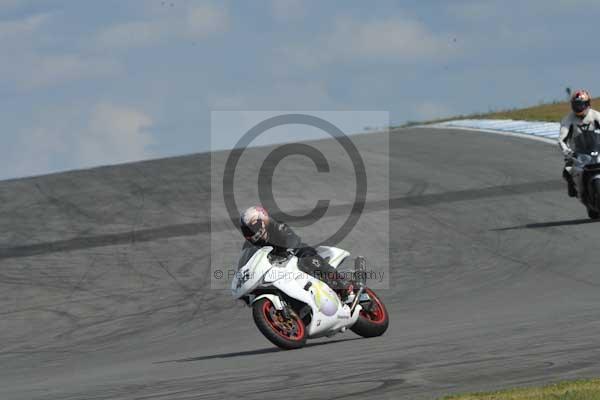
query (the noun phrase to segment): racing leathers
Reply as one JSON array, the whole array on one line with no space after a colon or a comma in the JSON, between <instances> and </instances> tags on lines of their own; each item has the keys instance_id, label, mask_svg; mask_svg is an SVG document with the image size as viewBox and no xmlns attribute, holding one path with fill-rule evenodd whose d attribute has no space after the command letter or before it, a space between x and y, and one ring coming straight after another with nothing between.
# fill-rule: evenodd
<instances>
[{"instance_id":1,"label":"racing leathers","mask_svg":"<svg viewBox=\"0 0 600 400\"><path fill-rule=\"evenodd\" d=\"M294 255L298 257L298 265L299 269L326 283L332 288L337 291L351 290L349 281L344 278L341 274L324 259L319 255L315 249L302 242L301 238L285 223L281 223L272 219L267 226L267 234L265 240L260 240L254 243L246 240L241 251L247 255L244 259L240 260L240 268L255 251L264 246L272 246L274 254L285 256L289 249Z\"/></svg>"},{"instance_id":2,"label":"racing leathers","mask_svg":"<svg viewBox=\"0 0 600 400\"><path fill-rule=\"evenodd\" d=\"M561 122L558 144L565 158L565 166L563 170L563 178L568 182L568 193L570 197L575 197L577 193L571 174L572 161L571 157L578 151L575 145L575 138L584 131L591 130L596 130L600 129L600 112L592 109L589 109L584 116L580 117L573 112L569 113Z\"/></svg>"}]
</instances>

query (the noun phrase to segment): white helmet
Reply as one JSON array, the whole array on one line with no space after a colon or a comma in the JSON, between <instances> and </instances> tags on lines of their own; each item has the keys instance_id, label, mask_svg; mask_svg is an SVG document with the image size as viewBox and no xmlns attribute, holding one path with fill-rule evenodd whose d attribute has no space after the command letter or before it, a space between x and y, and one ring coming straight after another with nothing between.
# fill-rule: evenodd
<instances>
[{"instance_id":1,"label":"white helmet","mask_svg":"<svg viewBox=\"0 0 600 400\"><path fill-rule=\"evenodd\" d=\"M591 106L591 97L588 91L584 90L578 90L571 96L571 107L573 111L576 115L581 117L585 115Z\"/></svg>"},{"instance_id":2,"label":"white helmet","mask_svg":"<svg viewBox=\"0 0 600 400\"><path fill-rule=\"evenodd\" d=\"M268 227L270 220L268 212L261 206L255 206L248 208L241 214L240 221L240 227L245 239L254 244L260 241L266 241L268 237Z\"/></svg>"}]
</instances>

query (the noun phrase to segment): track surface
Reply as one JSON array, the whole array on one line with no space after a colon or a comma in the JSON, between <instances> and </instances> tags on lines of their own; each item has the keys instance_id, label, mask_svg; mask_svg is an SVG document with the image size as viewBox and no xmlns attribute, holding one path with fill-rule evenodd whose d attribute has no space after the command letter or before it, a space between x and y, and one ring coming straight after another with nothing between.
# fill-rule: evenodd
<instances>
[{"instance_id":1,"label":"track surface","mask_svg":"<svg viewBox=\"0 0 600 400\"><path fill-rule=\"evenodd\" d=\"M404 129L392 133L390 139L390 227L392 270L389 290L379 291L392 317L386 336L367 340L349 333L330 339L312 341L304 350L279 352L254 328L249 310L232 302L227 292L209 289L207 210L210 158L202 155L131 164L0 183L0 399L213 399L241 397L248 399L315 398L430 399L442 394L600 375L600 267L598 263L598 224L588 223L583 206L568 198L559 176L561 165L556 149L548 144L489 134L448 130ZM384 150L389 138L380 134L358 137L375 157ZM363 245L372 237L366 227Z\"/></svg>"}]
</instances>

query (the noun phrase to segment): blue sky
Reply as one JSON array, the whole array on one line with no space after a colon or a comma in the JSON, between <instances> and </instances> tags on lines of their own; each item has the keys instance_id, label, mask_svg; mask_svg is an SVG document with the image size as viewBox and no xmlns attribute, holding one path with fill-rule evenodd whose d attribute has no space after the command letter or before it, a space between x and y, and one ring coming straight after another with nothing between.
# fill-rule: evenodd
<instances>
[{"instance_id":1,"label":"blue sky","mask_svg":"<svg viewBox=\"0 0 600 400\"><path fill-rule=\"evenodd\" d=\"M562 98L566 86L588 88L594 94L600 94L597 72L600 62L595 29L600 18L600 3L594 0L518 1L326 1L266 0L249 2L160 0L132 1L0 0L0 156L2 160L0 179L210 150L210 110L387 110L393 123L525 105Z\"/></svg>"}]
</instances>

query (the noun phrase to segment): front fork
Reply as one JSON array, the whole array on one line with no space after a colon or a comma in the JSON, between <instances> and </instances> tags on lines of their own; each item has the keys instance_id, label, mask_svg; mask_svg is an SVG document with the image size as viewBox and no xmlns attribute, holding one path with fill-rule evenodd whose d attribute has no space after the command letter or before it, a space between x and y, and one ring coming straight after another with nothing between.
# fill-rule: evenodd
<instances>
[{"instance_id":1,"label":"front fork","mask_svg":"<svg viewBox=\"0 0 600 400\"><path fill-rule=\"evenodd\" d=\"M359 302L361 296L365 290L366 284L366 272L367 266L366 259L360 256L355 259L355 275L356 281L359 287L359 289L355 296L351 306L351 314L353 314L355 309Z\"/></svg>"}]
</instances>

